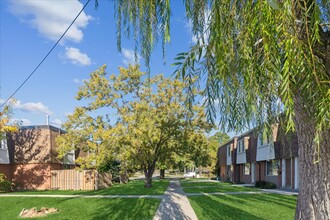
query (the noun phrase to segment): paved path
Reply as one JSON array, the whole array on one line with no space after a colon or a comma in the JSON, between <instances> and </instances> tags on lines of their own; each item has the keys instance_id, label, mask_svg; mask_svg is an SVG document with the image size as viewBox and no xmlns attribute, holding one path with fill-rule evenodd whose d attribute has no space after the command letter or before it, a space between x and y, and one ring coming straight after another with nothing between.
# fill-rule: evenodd
<instances>
[{"instance_id":1,"label":"paved path","mask_svg":"<svg viewBox=\"0 0 330 220\"><path fill-rule=\"evenodd\" d=\"M153 219L154 220L196 220L198 219L194 211L191 206L189 201L186 195L183 191L178 180L171 180L168 188Z\"/></svg>"},{"instance_id":2,"label":"paved path","mask_svg":"<svg viewBox=\"0 0 330 220\"><path fill-rule=\"evenodd\" d=\"M59 195L35 194L0 194L0 197L41 197L60 198L148 198L161 199L165 196L163 195Z\"/></svg>"}]
</instances>

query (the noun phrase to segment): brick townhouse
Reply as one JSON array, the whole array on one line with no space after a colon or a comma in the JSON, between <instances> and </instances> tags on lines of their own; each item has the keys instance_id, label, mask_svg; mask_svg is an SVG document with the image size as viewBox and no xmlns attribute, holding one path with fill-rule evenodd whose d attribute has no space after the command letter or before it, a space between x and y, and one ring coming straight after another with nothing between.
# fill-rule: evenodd
<instances>
[{"instance_id":1,"label":"brick townhouse","mask_svg":"<svg viewBox=\"0 0 330 220\"><path fill-rule=\"evenodd\" d=\"M17 188L22 189L50 189L51 179L51 170L67 169L71 169L75 168L75 158L79 156L79 152L70 152L61 160L58 159L56 149L58 147L55 142L56 137L66 132L61 129L50 125L41 125L39 126L24 126L20 127L18 132L11 134L7 134L5 139L1 141L0 150L0 171L6 175L8 179L14 182Z\"/></svg>"},{"instance_id":2,"label":"brick townhouse","mask_svg":"<svg viewBox=\"0 0 330 220\"><path fill-rule=\"evenodd\" d=\"M234 137L226 143L220 146L218 150L218 157L220 170L219 173L221 180L226 181L230 181L238 183L244 183L253 184L257 181L265 181L274 183L279 188L299 189L299 171L298 148L298 143L296 133L286 133L280 125L274 125L271 132L269 134L253 129L239 136Z\"/></svg>"}]
</instances>

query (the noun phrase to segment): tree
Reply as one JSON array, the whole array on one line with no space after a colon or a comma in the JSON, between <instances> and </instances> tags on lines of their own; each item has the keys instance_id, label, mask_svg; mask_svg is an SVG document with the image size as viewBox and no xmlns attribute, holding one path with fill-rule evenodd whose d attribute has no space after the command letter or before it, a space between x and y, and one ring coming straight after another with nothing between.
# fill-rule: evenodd
<instances>
[{"instance_id":1,"label":"tree","mask_svg":"<svg viewBox=\"0 0 330 220\"><path fill-rule=\"evenodd\" d=\"M216 149L217 151L217 148L221 145L222 145L230 139L230 137L225 133L219 131L217 132L213 135L210 138L209 136L209 140L211 143Z\"/></svg>"},{"instance_id":2,"label":"tree","mask_svg":"<svg viewBox=\"0 0 330 220\"><path fill-rule=\"evenodd\" d=\"M0 111L0 140L4 139L6 134L6 133L11 132L15 132L19 129L17 129L17 125L15 124L10 123L10 119L12 115L12 106L10 105L8 105L4 107L3 111Z\"/></svg>"},{"instance_id":3,"label":"tree","mask_svg":"<svg viewBox=\"0 0 330 220\"><path fill-rule=\"evenodd\" d=\"M330 47L330 5L328 0L298 0L238 1L224 0L218 1L196 0L184 0L188 19L192 19L193 33L198 39L198 43L188 52L179 54L177 58L178 72L193 88L200 82L206 82L204 91L209 120L213 121L215 116L219 116L220 126L239 131L244 127L253 123L270 128L273 123L277 122L279 113L283 111L286 117L287 130L296 130L298 136L300 164L300 186L295 219L327 219L330 214L330 159ZM171 10L169 1L129 0L117 0L117 29L119 50L122 28L128 32L132 26L135 39L148 66L151 51L158 36L162 39L163 45L170 40L170 18ZM196 76L202 81L189 81Z\"/></svg>"},{"instance_id":4,"label":"tree","mask_svg":"<svg viewBox=\"0 0 330 220\"><path fill-rule=\"evenodd\" d=\"M209 137L209 145L210 151L211 167L215 169L215 174L218 175L218 171L217 170L219 169L218 164L218 159L217 154L219 146L220 146L227 142L230 138L227 134L222 132L218 131L213 136Z\"/></svg>"},{"instance_id":5,"label":"tree","mask_svg":"<svg viewBox=\"0 0 330 220\"><path fill-rule=\"evenodd\" d=\"M177 79L166 78L162 75L157 75L151 78L145 77L145 73L141 72L138 66L129 66L128 69L119 68L119 76L112 75L106 79L105 65L98 70L92 73L89 81L86 81L84 86L80 87L77 97L78 100L86 100L87 104L81 107L77 107L64 126L68 132L57 139L61 158L73 147L82 148L90 154L82 159L81 163L86 166L98 167L108 160L119 160L124 170L136 168L145 172L145 187L150 188L152 184L152 177L158 161L165 161L177 154L189 152L181 149L189 149L192 144L186 139L187 135L191 135L202 132L211 127L206 121L203 108L196 105L192 106L192 111L186 108L183 103L186 99L184 92L184 83ZM111 123L111 115L115 115L117 119Z\"/></svg>"}]
</instances>

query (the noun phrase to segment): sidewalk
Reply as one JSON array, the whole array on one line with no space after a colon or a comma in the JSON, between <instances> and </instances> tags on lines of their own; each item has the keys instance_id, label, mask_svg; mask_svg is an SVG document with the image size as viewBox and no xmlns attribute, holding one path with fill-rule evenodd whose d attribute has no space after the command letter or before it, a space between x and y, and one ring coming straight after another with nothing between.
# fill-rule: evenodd
<instances>
[{"instance_id":1,"label":"sidewalk","mask_svg":"<svg viewBox=\"0 0 330 220\"><path fill-rule=\"evenodd\" d=\"M165 196L161 195L61 195L33 194L2 194L1 192L0 197L35 197L54 198L146 198L161 199Z\"/></svg>"},{"instance_id":2,"label":"sidewalk","mask_svg":"<svg viewBox=\"0 0 330 220\"><path fill-rule=\"evenodd\" d=\"M178 180L171 180L168 188L153 219L154 220L196 220L198 219L194 211L191 206L189 201L186 195L183 191Z\"/></svg>"}]
</instances>

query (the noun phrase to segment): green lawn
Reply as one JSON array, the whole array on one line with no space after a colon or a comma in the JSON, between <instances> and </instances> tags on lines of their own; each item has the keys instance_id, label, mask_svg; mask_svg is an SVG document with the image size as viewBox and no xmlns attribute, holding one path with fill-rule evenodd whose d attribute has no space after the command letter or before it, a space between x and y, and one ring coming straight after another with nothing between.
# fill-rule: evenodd
<instances>
[{"instance_id":1,"label":"green lawn","mask_svg":"<svg viewBox=\"0 0 330 220\"><path fill-rule=\"evenodd\" d=\"M126 184L116 184L109 188L99 190L95 191L83 191L61 190L52 190L40 191L42 190L31 191L13 192L10 194L44 194L61 195L59 194L66 195L163 195L167 188L168 188L169 180L152 180L153 185L150 189L144 187L144 181L140 180L133 180Z\"/></svg>"},{"instance_id":2,"label":"green lawn","mask_svg":"<svg viewBox=\"0 0 330 220\"><path fill-rule=\"evenodd\" d=\"M202 193L221 192L242 192L259 191L258 189L250 187L236 186L231 186L233 185L229 183L219 182L209 182L189 181L181 181L180 184L183 188L184 192L189 193Z\"/></svg>"},{"instance_id":3,"label":"green lawn","mask_svg":"<svg viewBox=\"0 0 330 220\"><path fill-rule=\"evenodd\" d=\"M214 219L219 220L236 220L240 219L249 220L291 220L294 218L297 196L290 196L274 194L260 194L246 195L240 194L242 195L223 195L219 196L214 195L204 196L188 196L189 200L199 220L210 220Z\"/></svg>"},{"instance_id":4,"label":"green lawn","mask_svg":"<svg viewBox=\"0 0 330 220\"><path fill-rule=\"evenodd\" d=\"M96 198L38 198L6 197L0 197L0 220L15 219L22 219L17 217L23 208L31 208L35 207L39 209L44 206L48 208L52 207L56 208L60 211L40 219L80 219L78 220L103 219L152 219L155 214L161 200L159 199L149 199L143 198L141 199L129 198L102 199Z\"/></svg>"}]
</instances>

